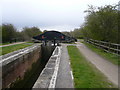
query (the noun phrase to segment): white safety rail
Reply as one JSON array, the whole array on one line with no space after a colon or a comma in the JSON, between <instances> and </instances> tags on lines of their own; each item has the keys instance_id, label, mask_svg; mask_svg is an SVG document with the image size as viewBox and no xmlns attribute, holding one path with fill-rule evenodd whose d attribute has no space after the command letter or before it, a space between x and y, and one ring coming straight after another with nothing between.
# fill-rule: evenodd
<instances>
[{"instance_id":1,"label":"white safety rail","mask_svg":"<svg viewBox=\"0 0 120 90\"><path fill-rule=\"evenodd\" d=\"M85 40L87 41L87 42L99 47L100 48L104 49L106 52L109 52L117 55L120 56L120 44L113 43L107 42L96 40L90 39Z\"/></svg>"},{"instance_id":2,"label":"white safety rail","mask_svg":"<svg viewBox=\"0 0 120 90\"><path fill-rule=\"evenodd\" d=\"M62 47L61 46L57 46L53 52L46 65L45 66L45 67L42 71L40 75L32 88L34 89L35 88L41 88L54 89L56 84L56 80L57 78L58 72L60 61L61 53L61 49Z\"/></svg>"},{"instance_id":3,"label":"white safety rail","mask_svg":"<svg viewBox=\"0 0 120 90\"><path fill-rule=\"evenodd\" d=\"M62 47L58 46L57 46L55 51L54 51L52 56L57 56L56 62L54 63L56 63L55 66L54 72L52 78L50 82L49 88L55 88L57 76L60 62L61 50ZM58 51L57 52L57 50L58 50Z\"/></svg>"}]
</instances>

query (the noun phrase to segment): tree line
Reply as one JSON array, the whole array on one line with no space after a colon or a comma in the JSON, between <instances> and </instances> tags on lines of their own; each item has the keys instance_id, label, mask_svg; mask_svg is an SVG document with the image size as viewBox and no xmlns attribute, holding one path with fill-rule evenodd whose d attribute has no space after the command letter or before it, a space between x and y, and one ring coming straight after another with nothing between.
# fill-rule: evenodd
<instances>
[{"instance_id":1,"label":"tree line","mask_svg":"<svg viewBox=\"0 0 120 90\"><path fill-rule=\"evenodd\" d=\"M88 10L85 11L85 13L88 13L86 17L85 18L85 22L80 28L73 30L75 31L67 32L72 36L78 38L90 38L92 39L104 41L114 43L120 43L120 37L119 39L120 35L120 10L119 12L118 7L119 5L106 5L102 7L99 7L89 6ZM64 33L66 33L65 31Z\"/></svg>"},{"instance_id":2,"label":"tree line","mask_svg":"<svg viewBox=\"0 0 120 90\"><path fill-rule=\"evenodd\" d=\"M67 32L61 32L64 34L73 37L81 39L82 38L90 38L92 39L104 41L114 43L120 43L120 37L119 39L120 31L120 11L118 10L118 6L120 6L120 5L106 5L102 7L89 6L88 10L85 11L85 13L88 13L86 17L85 16L85 21L81 27L79 28L74 29L73 31ZM24 27L22 31L17 31L17 29L11 24L2 24L2 26L0 26L0 33L2 33L2 42L6 42L19 41L31 40L32 37L38 35L42 33L42 32L38 27L34 27L28 28L30 27Z\"/></svg>"},{"instance_id":3,"label":"tree line","mask_svg":"<svg viewBox=\"0 0 120 90\"><path fill-rule=\"evenodd\" d=\"M26 41L31 40L32 37L38 35L42 33L42 31L37 27L30 27L32 28L28 27L24 27L22 31L18 31L14 25L10 24L2 24L0 27L0 33L2 36L1 35L2 39L1 41L0 39L1 43L11 42L9 43L13 42L22 41Z\"/></svg>"}]
</instances>

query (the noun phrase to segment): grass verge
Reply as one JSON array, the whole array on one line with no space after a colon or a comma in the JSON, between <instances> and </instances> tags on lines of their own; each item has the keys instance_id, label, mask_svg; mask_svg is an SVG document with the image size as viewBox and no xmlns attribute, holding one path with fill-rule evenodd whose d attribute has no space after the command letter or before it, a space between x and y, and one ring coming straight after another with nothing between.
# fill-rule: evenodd
<instances>
[{"instance_id":1,"label":"grass verge","mask_svg":"<svg viewBox=\"0 0 120 90\"><path fill-rule=\"evenodd\" d=\"M32 44L25 43L21 44L18 44L4 47L0 47L0 53L1 51L0 55L4 55L11 52L21 49L22 49L29 46L34 45Z\"/></svg>"},{"instance_id":2,"label":"grass verge","mask_svg":"<svg viewBox=\"0 0 120 90\"><path fill-rule=\"evenodd\" d=\"M95 52L107 60L108 60L114 64L119 65L120 65L120 56L118 56L114 54L106 52L104 50L93 45L85 42L83 42L85 45L93 51Z\"/></svg>"},{"instance_id":3,"label":"grass verge","mask_svg":"<svg viewBox=\"0 0 120 90\"><path fill-rule=\"evenodd\" d=\"M107 79L100 71L89 62L85 59L76 47L77 46L68 46L67 49L68 47L68 52L70 56L71 66L73 72L74 80L75 88L114 88L115 86L109 81Z\"/></svg>"}]
</instances>

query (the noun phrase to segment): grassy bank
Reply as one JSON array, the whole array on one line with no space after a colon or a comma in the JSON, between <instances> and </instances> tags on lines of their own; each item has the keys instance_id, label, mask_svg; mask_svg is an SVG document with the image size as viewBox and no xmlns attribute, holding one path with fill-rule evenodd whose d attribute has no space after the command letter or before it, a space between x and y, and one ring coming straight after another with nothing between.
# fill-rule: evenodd
<instances>
[{"instance_id":1,"label":"grassy bank","mask_svg":"<svg viewBox=\"0 0 120 90\"><path fill-rule=\"evenodd\" d=\"M71 66L73 72L74 80L75 88L110 88L115 86L109 81L107 79L103 74L90 63L86 60L75 46L68 46L67 49L68 47L68 52L70 56Z\"/></svg>"},{"instance_id":2,"label":"grassy bank","mask_svg":"<svg viewBox=\"0 0 120 90\"><path fill-rule=\"evenodd\" d=\"M91 44L83 42L85 45L93 51L95 52L107 60L108 60L114 64L119 65L120 65L120 56L118 56L114 54L106 52L104 50L97 47Z\"/></svg>"},{"instance_id":3,"label":"grassy bank","mask_svg":"<svg viewBox=\"0 0 120 90\"><path fill-rule=\"evenodd\" d=\"M17 50L22 49L29 46L33 45L34 44L24 43L22 44L18 44L4 47L0 47L0 53L1 51L0 55L3 55Z\"/></svg>"}]
</instances>

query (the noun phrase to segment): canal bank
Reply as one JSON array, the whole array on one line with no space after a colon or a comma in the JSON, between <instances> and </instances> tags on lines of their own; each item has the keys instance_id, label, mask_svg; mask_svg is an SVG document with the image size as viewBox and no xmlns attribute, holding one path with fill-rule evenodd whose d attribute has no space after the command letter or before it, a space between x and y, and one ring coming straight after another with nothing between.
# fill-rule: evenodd
<instances>
[{"instance_id":1,"label":"canal bank","mask_svg":"<svg viewBox=\"0 0 120 90\"><path fill-rule=\"evenodd\" d=\"M55 47L53 46L45 46L38 44L36 44L32 46L31 47L26 49L26 48L23 50L19 50L19 52L13 52L10 54L3 56L1 61L2 65L1 67L2 69L2 88L31 88L34 84L39 75L49 59L49 58L51 55ZM29 82L31 83L28 83Z\"/></svg>"}]
</instances>

